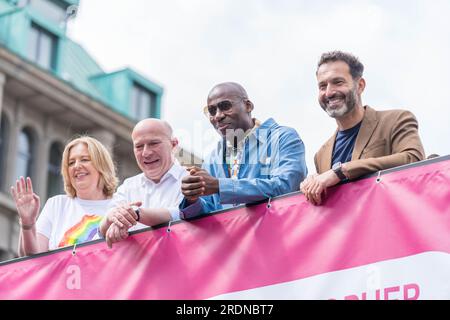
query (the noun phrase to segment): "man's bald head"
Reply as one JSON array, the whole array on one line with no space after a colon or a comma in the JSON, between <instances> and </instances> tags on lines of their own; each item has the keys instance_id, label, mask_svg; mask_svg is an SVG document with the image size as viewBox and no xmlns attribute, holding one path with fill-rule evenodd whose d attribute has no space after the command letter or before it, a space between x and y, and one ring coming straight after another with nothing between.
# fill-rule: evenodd
<instances>
[{"instance_id":1,"label":"man's bald head","mask_svg":"<svg viewBox=\"0 0 450 320\"><path fill-rule=\"evenodd\" d=\"M229 133L236 132L239 130L246 132L254 126L254 122L252 118L251 113L254 108L253 103L248 98L247 92L240 84L233 82L224 82L213 87L208 94L207 102L210 122L218 132L220 134L224 137Z\"/></svg>"},{"instance_id":2,"label":"man's bald head","mask_svg":"<svg viewBox=\"0 0 450 320\"><path fill-rule=\"evenodd\" d=\"M208 95L208 101L219 95L224 95L222 94L238 96L242 98L248 99L248 96L246 91L240 84L233 82L227 82L216 85L210 91Z\"/></svg>"},{"instance_id":3,"label":"man's bald head","mask_svg":"<svg viewBox=\"0 0 450 320\"><path fill-rule=\"evenodd\" d=\"M133 148L137 163L140 168L147 178L158 184L163 175L171 168L174 162L174 153L175 149L178 144L178 140L172 136L172 128L167 122L159 119L149 118L150 119L145 119L136 124L132 132Z\"/></svg>"},{"instance_id":4,"label":"man's bald head","mask_svg":"<svg viewBox=\"0 0 450 320\"><path fill-rule=\"evenodd\" d=\"M151 131L158 132L165 136L166 136L170 139L171 139L173 135L173 131L171 126L170 126L168 122L160 119L152 118L148 118L143 120L142 120L136 124L132 132L131 136L133 140L136 135L140 132Z\"/></svg>"}]
</instances>

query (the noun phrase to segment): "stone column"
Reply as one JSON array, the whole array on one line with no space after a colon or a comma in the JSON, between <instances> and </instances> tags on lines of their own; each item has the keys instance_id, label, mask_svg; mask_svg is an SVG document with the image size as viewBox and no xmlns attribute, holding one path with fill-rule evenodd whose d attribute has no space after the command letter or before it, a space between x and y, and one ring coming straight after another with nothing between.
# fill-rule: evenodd
<instances>
[{"instance_id":1,"label":"stone column","mask_svg":"<svg viewBox=\"0 0 450 320\"><path fill-rule=\"evenodd\" d=\"M7 181L7 185L13 185L18 177L16 177L16 164L18 136L19 136L22 125L23 117L23 108L20 103L16 103L12 120L11 119L10 130L7 158L7 169L5 179Z\"/></svg>"},{"instance_id":2,"label":"stone column","mask_svg":"<svg viewBox=\"0 0 450 320\"><path fill-rule=\"evenodd\" d=\"M4 99L4 87L6 80L6 75L0 72L0 122L1 120L3 103Z\"/></svg>"},{"instance_id":3,"label":"stone column","mask_svg":"<svg viewBox=\"0 0 450 320\"><path fill-rule=\"evenodd\" d=\"M41 206L47 199L47 181L48 169L49 153L50 147L48 139L42 135L37 135L37 145L34 151L35 163L33 163L33 169L32 175L34 180L33 187L36 189L34 190L41 198Z\"/></svg>"},{"instance_id":4,"label":"stone column","mask_svg":"<svg viewBox=\"0 0 450 320\"><path fill-rule=\"evenodd\" d=\"M102 143L108 150L111 154L111 155L114 154L114 150L116 139L114 133L105 129L95 129L89 131L89 134L94 137Z\"/></svg>"},{"instance_id":5,"label":"stone column","mask_svg":"<svg viewBox=\"0 0 450 320\"><path fill-rule=\"evenodd\" d=\"M4 101L4 87L6 79L6 76L2 73L0 71L0 128L1 126L2 113ZM2 170L0 174L0 179L2 180L5 178L6 172L6 163L7 159L3 159L3 165L0 161L0 170ZM4 191L4 189L7 189L4 181L0 181L0 192ZM2 144L7 146L8 145L6 141L2 141ZM0 155L0 157L4 157L4 155ZM5 153L8 150L4 150ZM3 172L4 169L5 172Z\"/></svg>"}]
</instances>

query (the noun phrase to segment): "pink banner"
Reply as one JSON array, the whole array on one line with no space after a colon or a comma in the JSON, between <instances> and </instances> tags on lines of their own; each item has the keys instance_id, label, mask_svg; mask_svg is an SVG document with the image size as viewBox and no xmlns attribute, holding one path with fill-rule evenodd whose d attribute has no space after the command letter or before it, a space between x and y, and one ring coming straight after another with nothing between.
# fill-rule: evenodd
<instances>
[{"instance_id":1,"label":"pink banner","mask_svg":"<svg viewBox=\"0 0 450 320\"><path fill-rule=\"evenodd\" d=\"M273 200L269 208L264 204L224 212L192 221L178 223L171 226L171 233L166 227L136 234L108 249L104 242L77 247L75 256L70 248L45 255L0 266L0 299L206 299L210 298L287 299L450 299L450 169L450 159L437 162L431 162L382 175L380 181L373 177L329 189L327 200L323 206L315 207L306 202L303 195L298 194Z\"/></svg>"}]
</instances>

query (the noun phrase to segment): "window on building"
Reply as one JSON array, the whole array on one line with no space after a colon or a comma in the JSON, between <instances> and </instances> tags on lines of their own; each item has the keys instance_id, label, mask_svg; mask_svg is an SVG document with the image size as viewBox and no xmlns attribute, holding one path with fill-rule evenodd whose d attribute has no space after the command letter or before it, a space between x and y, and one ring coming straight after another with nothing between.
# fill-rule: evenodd
<instances>
[{"instance_id":1,"label":"window on building","mask_svg":"<svg viewBox=\"0 0 450 320\"><path fill-rule=\"evenodd\" d=\"M0 125L0 190L5 191L5 182L7 157L7 153L8 145L7 146L8 138L8 132L9 126L7 120L4 115L2 115Z\"/></svg>"},{"instance_id":2,"label":"window on building","mask_svg":"<svg viewBox=\"0 0 450 320\"><path fill-rule=\"evenodd\" d=\"M64 189L62 177L60 173L60 166L62 157L63 149L62 144L56 142L51 145L50 152L48 167L47 192L47 199L55 195L63 193Z\"/></svg>"},{"instance_id":3,"label":"window on building","mask_svg":"<svg viewBox=\"0 0 450 320\"><path fill-rule=\"evenodd\" d=\"M28 47L28 57L42 67L51 70L55 70L56 54L56 37L47 31L40 27L35 24L32 24L30 29Z\"/></svg>"},{"instance_id":4,"label":"window on building","mask_svg":"<svg viewBox=\"0 0 450 320\"><path fill-rule=\"evenodd\" d=\"M130 114L132 118L136 120L140 120L146 118L155 116L156 100L156 95L148 90L140 86L135 84L132 90L132 98Z\"/></svg>"},{"instance_id":5,"label":"window on building","mask_svg":"<svg viewBox=\"0 0 450 320\"><path fill-rule=\"evenodd\" d=\"M23 7L27 5L28 5L30 0L9 0L10 3L19 7Z\"/></svg>"},{"instance_id":6,"label":"window on building","mask_svg":"<svg viewBox=\"0 0 450 320\"><path fill-rule=\"evenodd\" d=\"M40 0L27 0L28 4L37 11L44 17L48 20L58 24L64 21L65 15L66 14L65 9L58 1Z\"/></svg>"},{"instance_id":7,"label":"window on building","mask_svg":"<svg viewBox=\"0 0 450 320\"><path fill-rule=\"evenodd\" d=\"M16 169L16 173L15 177L18 178L22 176L25 177L30 176L31 178L32 172L32 168L33 146L33 142L31 132L27 129L25 129L20 132L18 141L17 150Z\"/></svg>"},{"instance_id":8,"label":"window on building","mask_svg":"<svg viewBox=\"0 0 450 320\"><path fill-rule=\"evenodd\" d=\"M21 8L27 6L31 7L34 11L39 13L39 15L43 17L47 20L58 24L65 23L66 13L65 6L62 1L48 0L7 0L12 4L17 6Z\"/></svg>"},{"instance_id":9,"label":"window on building","mask_svg":"<svg viewBox=\"0 0 450 320\"><path fill-rule=\"evenodd\" d=\"M0 261L2 261L9 260L10 258L9 252L6 249L0 248Z\"/></svg>"}]
</instances>

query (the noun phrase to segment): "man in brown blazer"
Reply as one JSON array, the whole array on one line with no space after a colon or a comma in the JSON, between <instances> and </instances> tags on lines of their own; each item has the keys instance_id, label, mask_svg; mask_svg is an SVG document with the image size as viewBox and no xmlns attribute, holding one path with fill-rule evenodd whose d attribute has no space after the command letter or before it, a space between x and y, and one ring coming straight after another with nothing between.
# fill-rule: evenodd
<instances>
[{"instance_id":1,"label":"man in brown blazer","mask_svg":"<svg viewBox=\"0 0 450 320\"><path fill-rule=\"evenodd\" d=\"M423 147L418 132L418 122L410 111L400 110L377 111L368 106L363 106L361 96L365 88L366 83L363 77L364 67L358 59L351 54L339 51L335 51L322 54L316 73L319 91L319 103L329 116L335 119L338 127L335 133L320 149L315 155L314 159L317 173L310 176L301 183L300 188L310 202L316 205L322 204L327 188L347 179L354 179L366 174L422 160L425 156Z\"/></svg>"}]
</instances>

